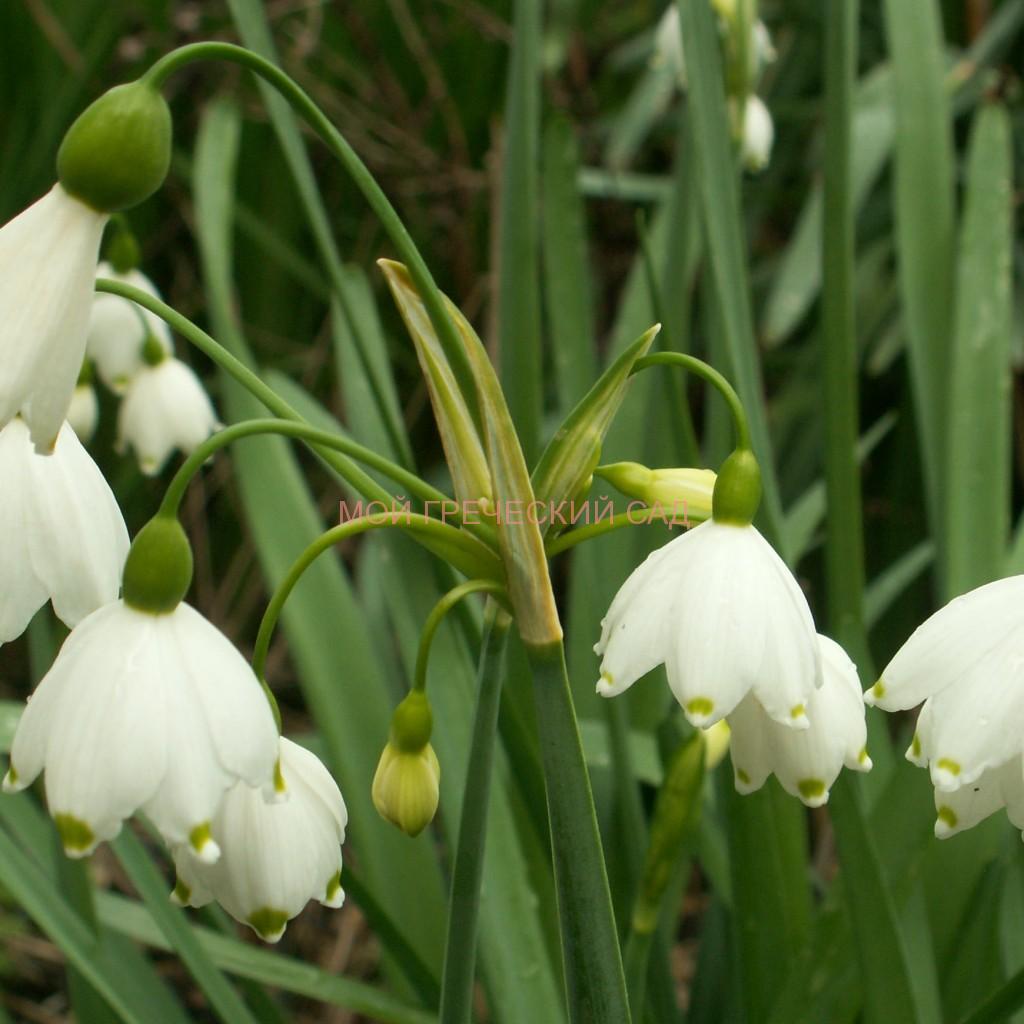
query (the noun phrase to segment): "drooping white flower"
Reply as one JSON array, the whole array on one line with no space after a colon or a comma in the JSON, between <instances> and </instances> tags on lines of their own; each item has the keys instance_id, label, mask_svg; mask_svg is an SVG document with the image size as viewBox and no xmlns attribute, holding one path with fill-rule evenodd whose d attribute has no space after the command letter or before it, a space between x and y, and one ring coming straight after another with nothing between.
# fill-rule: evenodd
<instances>
[{"instance_id":1,"label":"drooping white flower","mask_svg":"<svg viewBox=\"0 0 1024 1024\"><path fill-rule=\"evenodd\" d=\"M753 695L748 695L728 718L733 733L730 747L737 789L742 793L750 793L760 788L773 772L785 790L812 808L827 803L830 788L844 766L857 771L869 771L872 765L866 750L867 734L861 688L855 666L841 647L829 638L818 635L823 671L822 686L810 694L807 703L808 729L801 731L786 728L769 718Z\"/></svg>"},{"instance_id":2,"label":"drooping white flower","mask_svg":"<svg viewBox=\"0 0 1024 1024\"><path fill-rule=\"evenodd\" d=\"M123 394L131 381L144 367L143 351L148 338L168 355L172 352L172 337L167 324L158 316L117 295L102 292L95 294L90 315L87 345L87 353L95 362L99 375L106 385L117 394ZM160 293L148 277L136 269L120 274L106 261L97 267L96 278L107 278L133 286L156 298L160 298Z\"/></svg>"},{"instance_id":3,"label":"drooping white flower","mask_svg":"<svg viewBox=\"0 0 1024 1024\"><path fill-rule=\"evenodd\" d=\"M1004 803L1015 807L1019 800L1013 773L1020 774L1021 755L1024 750L1024 621L1020 612L1024 591L1024 575L989 583L951 601L918 627L885 668L878 682L863 695L866 702L888 711L907 710L924 701L907 758L929 771L939 799L973 799L964 789L976 786L994 801L996 786ZM956 817L969 818L974 814L961 805Z\"/></svg>"},{"instance_id":4,"label":"drooping white flower","mask_svg":"<svg viewBox=\"0 0 1024 1024\"><path fill-rule=\"evenodd\" d=\"M161 470L174 450L178 449L187 454L208 438L219 426L217 415L207 394L194 372L184 363L171 356L152 366L144 366L132 381L121 405L118 424L118 450L133 449L144 474L155 475Z\"/></svg>"},{"instance_id":5,"label":"drooping white flower","mask_svg":"<svg viewBox=\"0 0 1024 1024\"><path fill-rule=\"evenodd\" d=\"M84 383L80 381L75 387L68 411L67 421L81 441L87 443L94 435L99 420L99 405L95 390L91 383Z\"/></svg>"},{"instance_id":6,"label":"drooping white flower","mask_svg":"<svg viewBox=\"0 0 1024 1024\"><path fill-rule=\"evenodd\" d=\"M345 896L341 886L342 851L348 815L344 801L332 776L315 755L283 737L280 742L280 770L289 795L285 801L269 802L262 791L240 783L227 792L212 823L212 833L223 853L215 864L200 863L186 850L175 850L178 879L172 898L181 905L202 906L216 899L235 919L248 925L267 942L279 941L289 920L297 916L312 898L331 908L341 907Z\"/></svg>"},{"instance_id":7,"label":"drooping white flower","mask_svg":"<svg viewBox=\"0 0 1024 1024\"><path fill-rule=\"evenodd\" d=\"M0 546L0 644L20 636L37 610L49 599L57 615L72 628L93 611L117 597L129 541L122 514L104 477L67 423L61 428L52 455L38 455L33 447L27 425L18 416L0 431L0 534L4 539Z\"/></svg>"},{"instance_id":8,"label":"drooping white flower","mask_svg":"<svg viewBox=\"0 0 1024 1024\"><path fill-rule=\"evenodd\" d=\"M653 553L632 574L618 592L602 624L602 635L594 650L603 657L597 691L608 698L622 692L657 665L665 663L670 686L692 724L704 728L730 714L750 692L772 719L794 729L808 728L807 702L821 681L821 662L812 617L806 600L791 572L754 527L711 520L687 532Z\"/></svg>"},{"instance_id":9,"label":"drooping white flower","mask_svg":"<svg viewBox=\"0 0 1024 1024\"><path fill-rule=\"evenodd\" d=\"M252 670L232 644L203 616L183 602L166 614L143 613L118 600L95 611L74 628L26 707L13 742L9 770L3 782L6 791L21 791L43 771L48 805L69 856L86 856L102 841L116 836L124 820L141 808L170 844L185 844L202 860L215 861L220 852L211 834L211 822L225 792L241 779L253 786L271 785L278 753L278 734L268 702Z\"/></svg>"},{"instance_id":10,"label":"drooping white flower","mask_svg":"<svg viewBox=\"0 0 1024 1024\"><path fill-rule=\"evenodd\" d=\"M741 157L743 165L748 171L757 172L765 168L770 160L774 139L774 125L767 107L757 95L752 94L747 97L744 107L744 120L741 141Z\"/></svg>"},{"instance_id":11,"label":"drooping white flower","mask_svg":"<svg viewBox=\"0 0 1024 1024\"><path fill-rule=\"evenodd\" d=\"M28 424L34 444L42 452L50 452L64 422L83 360L100 240L108 217L69 195L59 183L40 199L0 229L0 429L21 412Z\"/></svg>"}]
</instances>

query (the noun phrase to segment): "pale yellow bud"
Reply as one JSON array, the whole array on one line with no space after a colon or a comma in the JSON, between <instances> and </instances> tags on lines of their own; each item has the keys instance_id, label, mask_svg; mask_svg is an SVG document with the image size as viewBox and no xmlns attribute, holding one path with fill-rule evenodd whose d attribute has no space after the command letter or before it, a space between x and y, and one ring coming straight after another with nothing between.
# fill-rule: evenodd
<instances>
[{"instance_id":1,"label":"pale yellow bud","mask_svg":"<svg viewBox=\"0 0 1024 1024\"><path fill-rule=\"evenodd\" d=\"M730 747L731 729L726 719L722 719L703 731L705 743L705 771L710 772L723 760Z\"/></svg>"},{"instance_id":2,"label":"pale yellow bud","mask_svg":"<svg viewBox=\"0 0 1024 1024\"><path fill-rule=\"evenodd\" d=\"M440 765L432 746L428 743L418 750L404 751L389 741L383 751L373 780L372 799L379 814L410 836L416 836L434 819L439 802Z\"/></svg>"}]
</instances>

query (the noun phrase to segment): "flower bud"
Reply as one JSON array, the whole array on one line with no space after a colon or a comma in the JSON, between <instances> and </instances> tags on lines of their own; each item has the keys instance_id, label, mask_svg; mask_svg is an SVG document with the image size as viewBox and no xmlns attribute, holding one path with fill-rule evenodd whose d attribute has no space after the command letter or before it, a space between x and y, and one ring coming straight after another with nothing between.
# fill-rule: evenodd
<instances>
[{"instance_id":1,"label":"flower bud","mask_svg":"<svg viewBox=\"0 0 1024 1024\"><path fill-rule=\"evenodd\" d=\"M666 509L683 511L687 517L700 522L711 515L712 495L717 475L712 470L691 468L675 468L651 469L638 463L622 462L600 467L596 472L624 494L641 500L651 507L657 505Z\"/></svg>"},{"instance_id":2,"label":"flower bud","mask_svg":"<svg viewBox=\"0 0 1024 1024\"><path fill-rule=\"evenodd\" d=\"M58 152L57 167L59 181L68 193L100 212L111 213L137 205L156 191L164 181L169 167L172 129L170 111L161 94L148 84L138 81L113 88L94 101L76 120L66 134Z\"/></svg>"},{"instance_id":3,"label":"flower bud","mask_svg":"<svg viewBox=\"0 0 1024 1024\"><path fill-rule=\"evenodd\" d=\"M176 517L158 514L145 525L135 537L126 560L123 576L123 597L125 604L134 609L154 615L169 614L181 603L191 583L193 568L192 550L185 532Z\"/></svg>"},{"instance_id":4,"label":"flower bud","mask_svg":"<svg viewBox=\"0 0 1024 1024\"><path fill-rule=\"evenodd\" d=\"M422 691L413 690L396 709L392 721L390 738L382 753L373 781L372 799L379 814L410 836L416 836L434 819L439 801L440 765L429 741L432 729L432 713L428 699Z\"/></svg>"},{"instance_id":5,"label":"flower bud","mask_svg":"<svg viewBox=\"0 0 1024 1024\"><path fill-rule=\"evenodd\" d=\"M734 451L721 466L713 491L713 518L716 522L737 525L747 525L751 523L759 505L761 496L761 480L759 467L753 454L749 449L741 448Z\"/></svg>"}]
</instances>

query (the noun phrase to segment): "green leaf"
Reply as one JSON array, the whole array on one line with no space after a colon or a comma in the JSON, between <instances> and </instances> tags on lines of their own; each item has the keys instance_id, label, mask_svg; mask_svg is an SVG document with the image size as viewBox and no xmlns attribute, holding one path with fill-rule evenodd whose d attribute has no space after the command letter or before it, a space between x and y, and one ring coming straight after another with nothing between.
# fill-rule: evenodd
<instances>
[{"instance_id":1,"label":"green leaf","mask_svg":"<svg viewBox=\"0 0 1024 1024\"><path fill-rule=\"evenodd\" d=\"M572 126L564 117L552 113L545 128L543 158L543 237L545 310L550 325L552 352L559 411L568 411L589 389L598 372L596 353L591 272L587 242L585 210L578 183L579 153Z\"/></svg>"},{"instance_id":2,"label":"green leaf","mask_svg":"<svg viewBox=\"0 0 1024 1024\"><path fill-rule=\"evenodd\" d=\"M1011 384L1010 347L1013 324L1011 279L1013 222L1011 141L1009 119L1003 105L988 102L976 114L969 145L965 206L961 235L948 406L948 460L946 469L945 590L950 597L1002 576L1009 529L1011 470Z\"/></svg>"},{"instance_id":3,"label":"green leaf","mask_svg":"<svg viewBox=\"0 0 1024 1024\"><path fill-rule=\"evenodd\" d=\"M656 326L646 331L606 370L560 426L545 449L532 475L532 484L536 498L546 506L553 506L585 496L589 490L593 471L600 459L603 441L620 406L625 399L632 371L637 361L648 352L660 328ZM549 527L555 525L549 521L543 525Z\"/></svg>"},{"instance_id":4,"label":"green leaf","mask_svg":"<svg viewBox=\"0 0 1024 1024\"><path fill-rule=\"evenodd\" d=\"M540 448L543 401L543 360L540 318L539 225L540 54L543 7L541 0L514 0L514 35L511 49L498 217L497 320L501 375L507 386L507 403L525 455L531 464ZM482 408L485 426L488 413Z\"/></svg>"},{"instance_id":5,"label":"green leaf","mask_svg":"<svg viewBox=\"0 0 1024 1024\"><path fill-rule=\"evenodd\" d=\"M952 131L949 97L944 78L944 54L937 0L884 0L884 9L895 84L896 126L895 197L899 277L928 508L938 511L944 470L940 460L947 436L945 427L950 363L950 325L952 321L954 218Z\"/></svg>"},{"instance_id":6,"label":"green leaf","mask_svg":"<svg viewBox=\"0 0 1024 1024\"><path fill-rule=\"evenodd\" d=\"M388 995L362 983L325 971L312 963L291 958L194 925L188 927L193 938L212 963L229 973L358 1013L383 1024L430 1024L436 1019L430 1013L411 1007ZM112 894L101 894L98 904L101 920L108 926L157 949L171 948L147 909L134 902Z\"/></svg>"}]
</instances>

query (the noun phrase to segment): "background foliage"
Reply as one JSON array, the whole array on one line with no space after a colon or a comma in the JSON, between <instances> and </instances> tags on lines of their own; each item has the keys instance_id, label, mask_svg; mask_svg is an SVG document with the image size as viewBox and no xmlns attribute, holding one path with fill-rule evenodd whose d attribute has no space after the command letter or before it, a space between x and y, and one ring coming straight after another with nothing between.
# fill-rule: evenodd
<instances>
[{"instance_id":1,"label":"background foliage","mask_svg":"<svg viewBox=\"0 0 1024 1024\"><path fill-rule=\"evenodd\" d=\"M939 602L987 579L1024 569L1019 457L1020 251L1014 172L1022 150L1022 0L865 0L860 11L856 87L848 105L825 91L826 15L840 0L762 0L779 55L761 88L778 129L770 168L735 187L714 114L714 72L694 67L688 100L676 95L669 71L649 61L660 3L582 0L383 0L374 4L9 0L0 9L0 222L49 188L59 137L86 102L181 42L217 37L272 51L337 123L382 182L439 279L491 345L530 458L604 365L656 319L665 323L661 344L703 356L737 380L772 460L763 525L804 581L819 622L838 630L863 669L882 663ZM373 536L322 560L295 591L268 666L289 732L307 735L339 778L351 811L344 912L309 909L274 951L249 943L216 912L184 916L165 904L164 864L144 836L124 836L85 867L64 862L35 797L0 800L0 882L4 886L1 1020L104 1020L427 1021L436 1002L449 868L464 781L480 620L467 610L441 632L430 677L443 772L441 816L432 832L410 841L375 816L368 791L392 706L408 685L419 627L447 578L409 541ZM902 761L912 724L871 714L873 772L849 800L867 828L850 833L824 811L806 814L772 782L755 797L736 797L727 764L706 781L702 826L680 867L651 962L649 1021L961 1021L993 993L992 1021L1024 1004L1024 861L1018 836L1000 816L941 845L931 837L932 799L925 774ZM176 161L167 187L132 215L148 272L173 305L260 367L294 406L446 484L446 472L414 354L373 262L391 251L379 226L330 158L238 69L202 66L172 79ZM525 660L514 643L509 651L485 870L479 975L481 1019L527 1024L564 1019L543 794ZM682 730L666 687L650 679L613 704L595 698L597 623L628 570L667 535L653 527L607 537L555 565L573 684L595 787L617 911L626 929L656 785ZM281 440L246 441L189 492L186 522L198 559L192 600L246 650L268 594L302 546L335 517L344 492L320 465ZM646 374L634 382L603 459L715 466L730 448L725 410L676 378ZM849 120L856 251L850 299L856 312L855 378L822 351L822 242L825 115ZM826 509L824 474L851 453L829 447L823 390L832 402L846 385L859 417L866 586L862 621L836 622L836 604L859 556L826 565L824 541L842 552L851 510ZM6 726L50 660L57 631L45 616L0 655ZM110 396L93 450L135 530L153 513L163 489L114 452ZM225 422L260 412L251 399L186 352L210 383ZM865 930L857 900L879 908Z\"/></svg>"}]
</instances>

